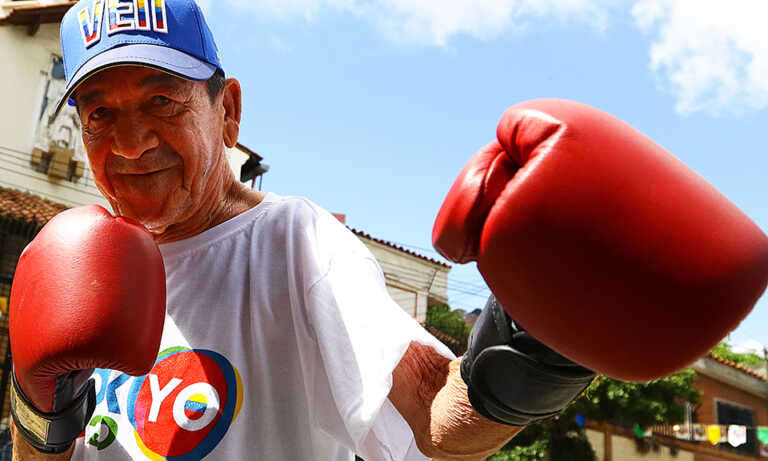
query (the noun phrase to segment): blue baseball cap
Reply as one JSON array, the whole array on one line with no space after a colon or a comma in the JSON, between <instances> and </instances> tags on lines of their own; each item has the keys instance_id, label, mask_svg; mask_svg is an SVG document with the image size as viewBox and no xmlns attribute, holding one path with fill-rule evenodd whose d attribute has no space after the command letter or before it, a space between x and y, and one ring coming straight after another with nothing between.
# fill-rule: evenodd
<instances>
[{"instance_id":1,"label":"blue baseball cap","mask_svg":"<svg viewBox=\"0 0 768 461\"><path fill-rule=\"evenodd\" d=\"M150 67L190 80L207 80L218 70L223 70L213 36L198 5L192 0L80 0L67 11L61 23L60 35L66 79L66 91L57 106L56 114L81 83L99 71L121 65L136 65Z\"/></svg>"}]
</instances>

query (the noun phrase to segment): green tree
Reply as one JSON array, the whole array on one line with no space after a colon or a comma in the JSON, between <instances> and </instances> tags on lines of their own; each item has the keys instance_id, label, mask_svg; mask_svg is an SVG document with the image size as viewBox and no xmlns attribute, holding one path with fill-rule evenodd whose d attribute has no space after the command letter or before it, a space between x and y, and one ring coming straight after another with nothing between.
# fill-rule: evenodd
<instances>
[{"instance_id":1,"label":"green tree","mask_svg":"<svg viewBox=\"0 0 768 461\"><path fill-rule=\"evenodd\" d=\"M720 342L711 352L716 355L723 358L748 367L762 366L766 366L766 359L753 352L741 353L734 352L726 342Z\"/></svg>"},{"instance_id":2,"label":"green tree","mask_svg":"<svg viewBox=\"0 0 768 461\"><path fill-rule=\"evenodd\" d=\"M583 396L563 411L558 417L528 426L500 452L490 458L491 461L538 461L549 453L552 461L596 461L595 453L575 419L578 414L589 420L631 427L636 424L644 428L655 425L680 423L684 421L686 401L696 404L700 399L700 392L692 386L696 376L694 370L685 370L666 378L646 383L628 383L601 376L592 383Z\"/></svg>"},{"instance_id":3,"label":"green tree","mask_svg":"<svg viewBox=\"0 0 768 461\"><path fill-rule=\"evenodd\" d=\"M470 329L462 319L461 313L450 309L449 305L441 305L428 308L425 322L426 326L434 328L457 340L462 345L466 345L466 343Z\"/></svg>"}]
</instances>

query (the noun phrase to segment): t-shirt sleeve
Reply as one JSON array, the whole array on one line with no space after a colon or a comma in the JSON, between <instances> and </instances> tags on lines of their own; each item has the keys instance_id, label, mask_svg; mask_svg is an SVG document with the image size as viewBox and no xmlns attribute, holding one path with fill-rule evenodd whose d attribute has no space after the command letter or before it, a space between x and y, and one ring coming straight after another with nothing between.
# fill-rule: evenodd
<instances>
[{"instance_id":1,"label":"t-shirt sleeve","mask_svg":"<svg viewBox=\"0 0 768 461\"><path fill-rule=\"evenodd\" d=\"M393 371L412 342L430 345L441 354L451 359L455 357L447 347L427 332L397 304L392 300L387 290L384 276L376 260L356 236L338 223L320 222L318 226L331 229L320 229L318 235L333 245L324 274L309 286L305 295L305 313L316 349L315 353L321 364L306 363L307 372L320 382L313 383L315 410L313 416L326 433L338 441L348 446L367 461L412 461L425 459L416 448L410 428L388 399ZM330 393L331 399L321 393Z\"/></svg>"}]
</instances>

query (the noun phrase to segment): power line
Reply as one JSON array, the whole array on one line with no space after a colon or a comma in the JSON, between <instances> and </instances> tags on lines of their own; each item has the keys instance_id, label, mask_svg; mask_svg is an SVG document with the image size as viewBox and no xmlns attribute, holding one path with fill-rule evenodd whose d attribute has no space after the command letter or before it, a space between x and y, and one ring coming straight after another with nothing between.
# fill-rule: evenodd
<instances>
[{"instance_id":1,"label":"power line","mask_svg":"<svg viewBox=\"0 0 768 461\"><path fill-rule=\"evenodd\" d=\"M432 248L426 248L415 245L408 244L400 242L393 241L389 241L389 242L402 247L415 249L420 251L427 252L439 255L442 259L442 255L434 249Z\"/></svg>"}]
</instances>

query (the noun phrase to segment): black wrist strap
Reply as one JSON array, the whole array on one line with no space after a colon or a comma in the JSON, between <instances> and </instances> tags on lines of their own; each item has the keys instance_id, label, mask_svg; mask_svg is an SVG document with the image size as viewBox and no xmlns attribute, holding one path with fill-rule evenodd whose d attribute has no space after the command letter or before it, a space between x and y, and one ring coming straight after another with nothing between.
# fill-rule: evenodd
<instances>
[{"instance_id":1,"label":"black wrist strap","mask_svg":"<svg viewBox=\"0 0 768 461\"><path fill-rule=\"evenodd\" d=\"M508 425L521 426L557 415L587 388L595 376L593 372L571 361L552 350L532 336L511 318L492 295L472 328L467 350L462 359L460 370L462 378L466 384L470 403L477 412L489 420Z\"/></svg>"},{"instance_id":2,"label":"black wrist strap","mask_svg":"<svg viewBox=\"0 0 768 461\"><path fill-rule=\"evenodd\" d=\"M10 399L12 417L19 432L29 444L42 453L51 454L56 454L65 452L77 437L82 433L94 411L96 400L94 379L89 379L85 387L66 410L54 413L43 413L36 409L32 403L25 395L18 384L15 373L12 373L12 383Z\"/></svg>"},{"instance_id":3,"label":"black wrist strap","mask_svg":"<svg viewBox=\"0 0 768 461\"><path fill-rule=\"evenodd\" d=\"M594 374L581 367L570 369L560 369L539 362L509 346L501 345L486 348L474 357L474 361L462 361L462 377L468 387L468 395L470 402L477 412L493 422L516 426L522 426L557 415L565 407L580 395L592 381Z\"/></svg>"}]
</instances>

